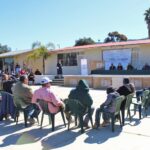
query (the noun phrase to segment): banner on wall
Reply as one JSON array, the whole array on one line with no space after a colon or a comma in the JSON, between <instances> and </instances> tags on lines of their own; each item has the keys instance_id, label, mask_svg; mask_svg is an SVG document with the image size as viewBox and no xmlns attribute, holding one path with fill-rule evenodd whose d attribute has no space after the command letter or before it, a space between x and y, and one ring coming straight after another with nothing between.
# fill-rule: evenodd
<instances>
[{"instance_id":1,"label":"banner on wall","mask_svg":"<svg viewBox=\"0 0 150 150\"><path fill-rule=\"evenodd\" d=\"M88 68L87 63L87 59L81 59L81 75L88 75Z\"/></svg>"},{"instance_id":2,"label":"banner on wall","mask_svg":"<svg viewBox=\"0 0 150 150\"><path fill-rule=\"evenodd\" d=\"M109 50L103 51L103 59L105 67L105 70L109 70L110 65L113 63L115 67L116 66L117 67L120 62L123 67L123 69L124 69L126 70L128 63L131 63L131 49L120 49L118 50Z\"/></svg>"}]
</instances>

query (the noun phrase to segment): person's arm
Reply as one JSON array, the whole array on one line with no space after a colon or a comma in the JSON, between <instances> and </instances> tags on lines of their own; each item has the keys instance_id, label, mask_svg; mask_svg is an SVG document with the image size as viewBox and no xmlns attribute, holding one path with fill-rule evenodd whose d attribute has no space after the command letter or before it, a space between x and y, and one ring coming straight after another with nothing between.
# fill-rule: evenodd
<instances>
[{"instance_id":1,"label":"person's arm","mask_svg":"<svg viewBox=\"0 0 150 150\"><path fill-rule=\"evenodd\" d=\"M111 103L113 96L112 98L112 94L108 94L107 97L106 101L102 104L104 105L107 106Z\"/></svg>"},{"instance_id":2,"label":"person's arm","mask_svg":"<svg viewBox=\"0 0 150 150\"><path fill-rule=\"evenodd\" d=\"M63 106L63 103L60 98L58 98L52 91L50 94L51 103L52 103L56 106Z\"/></svg>"}]
</instances>

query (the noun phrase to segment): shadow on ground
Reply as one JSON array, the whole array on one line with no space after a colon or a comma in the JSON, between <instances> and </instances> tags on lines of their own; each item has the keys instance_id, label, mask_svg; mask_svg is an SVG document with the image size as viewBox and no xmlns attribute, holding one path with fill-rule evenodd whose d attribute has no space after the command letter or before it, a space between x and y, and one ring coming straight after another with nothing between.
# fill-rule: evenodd
<instances>
[{"instance_id":1,"label":"shadow on ground","mask_svg":"<svg viewBox=\"0 0 150 150\"><path fill-rule=\"evenodd\" d=\"M110 127L110 126L104 128L100 128L96 130L89 130L89 132L85 133L89 136L83 141L86 143L93 144L98 143L96 144L101 144L105 142L109 139L114 137L119 136L119 135L122 131L122 129L119 125L115 125L115 130L113 133L112 131Z\"/></svg>"}]
</instances>

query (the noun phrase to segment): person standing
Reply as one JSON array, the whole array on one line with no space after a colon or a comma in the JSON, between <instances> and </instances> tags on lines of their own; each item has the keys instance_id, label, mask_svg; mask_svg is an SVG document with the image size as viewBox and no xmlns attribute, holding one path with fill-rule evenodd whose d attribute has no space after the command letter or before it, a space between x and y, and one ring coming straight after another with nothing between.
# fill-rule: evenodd
<instances>
[{"instance_id":1,"label":"person standing","mask_svg":"<svg viewBox=\"0 0 150 150\"><path fill-rule=\"evenodd\" d=\"M58 78L62 78L63 71L62 70L62 65L61 60L58 60L57 65L57 72Z\"/></svg>"}]
</instances>

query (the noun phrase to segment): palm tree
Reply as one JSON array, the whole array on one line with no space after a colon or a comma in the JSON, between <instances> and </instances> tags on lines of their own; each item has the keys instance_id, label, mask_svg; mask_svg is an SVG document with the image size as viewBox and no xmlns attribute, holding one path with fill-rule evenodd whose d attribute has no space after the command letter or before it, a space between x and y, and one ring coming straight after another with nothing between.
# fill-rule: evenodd
<instances>
[{"instance_id":1,"label":"palm tree","mask_svg":"<svg viewBox=\"0 0 150 150\"><path fill-rule=\"evenodd\" d=\"M49 50L55 49L55 47L53 43L49 43L46 45L42 45L41 42L37 42L39 41L35 42L32 44L33 53L32 51L32 53L28 55L27 59L29 60L30 59L34 59L34 60L38 59L42 57L42 61L43 67L42 66L43 70L43 74L45 74L45 60L49 57L50 53L49 55Z\"/></svg>"},{"instance_id":2,"label":"palm tree","mask_svg":"<svg viewBox=\"0 0 150 150\"><path fill-rule=\"evenodd\" d=\"M144 14L145 16L145 20L147 24L148 32L148 36L150 39L150 8L146 10Z\"/></svg>"}]
</instances>

